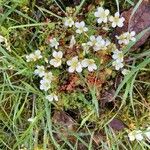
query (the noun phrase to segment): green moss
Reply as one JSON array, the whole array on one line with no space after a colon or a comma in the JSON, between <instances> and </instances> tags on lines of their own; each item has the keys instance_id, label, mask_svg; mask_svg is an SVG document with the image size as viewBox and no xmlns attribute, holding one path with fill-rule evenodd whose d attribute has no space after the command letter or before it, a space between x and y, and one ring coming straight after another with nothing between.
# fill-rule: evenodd
<instances>
[{"instance_id":1,"label":"green moss","mask_svg":"<svg viewBox=\"0 0 150 150\"><path fill-rule=\"evenodd\" d=\"M60 107L64 107L66 109L84 109L82 108L92 106L91 102L84 98L86 97L80 92L74 92L72 93L65 93L61 95L61 99L58 103L58 104Z\"/></svg>"},{"instance_id":2,"label":"green moss","mask_svg":"<svg viewBox=\"0 0 150 150\"><path fill-rule=\"evenodd\" d=\"M95 25L95 23L96 19L94 15L94 11L90 11L86 16L86 22L87 24L93 26L91 25Z\"/></svg>"},{"instance_id":3,"label":"green moss","mask_svg":"<svg viewBox=\"0 0 150 150\"><path fill-rule=\"evenodd\" d=\"M13 0L10 2L14 3L14 4L22 7L23 6L29 5L30 0Z\"/></svg>"}]
</instances>

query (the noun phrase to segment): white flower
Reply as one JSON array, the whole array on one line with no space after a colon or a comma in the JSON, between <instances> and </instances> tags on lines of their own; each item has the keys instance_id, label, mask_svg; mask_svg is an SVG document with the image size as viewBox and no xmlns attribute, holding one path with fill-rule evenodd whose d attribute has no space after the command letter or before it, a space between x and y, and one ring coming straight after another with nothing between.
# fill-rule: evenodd
<instances>
[{"instance_id":1,"label":"white flower","mask_svg":"<svg viewBox=\"0 0 150 150\"><path fill-rule=\"evenodd\" d=\"M74 35L71 37L69 49L70 48L71 50L76 43L76 41Z\"/></svg>"},{"instance_id":2,"label":"white flower","mask_svg":"<svg viewBox=\"0 0 150 150\"><path fill-rule=\"evenodd\" d=\"M136 140L140 141L144 139L143 138L142 131L138 130L138 132L137 130L135 136Z\"/></svg>"},{"instance_id":3,"label":"white flower","mask_svg":"<svg viewBox=\"0 0 150 150\"><path fill-rule=\"evenodd\" d=\"M91 72L97 69L97 67L94 60L92 59L84 59L84 61L83 59L81 63L82 65L82 66L86 68L87 67L89 68L87 69Z\"/></svg>"},{"instance_id":4,"label":"white flower","mask_svg":"<svg viewBox=\"0 0 150 150\"><path fill-rule=\"evenodd\" d=\"M48 91L51 87L51 82L49 80L45 80L43 78L40 82L40 89L46 91Z\"/></svg>"},{"instance_id":5,"label":"white flower","mask_svg":"<svg viewBox=\"0 0 150 150\"><path fill-rule=\"evenodd\" d=\"M36 119L32 117L27 120L30 122L32 122Z\"/></svg>"},{"instance_id":6,"label":"white flower","mask_svg":"<svg viewBox=\"0 0 150 150\"><path fill-rule=\"evenodd\" d=\"M86 43L82 43L83 51L83 55L84 55L89 53L89 49L91 47Z\"/></svg>"},{"instance_id":7,"label":"white flower","mask_svg":"<svg viewBox=\"0 0 150 150\"><path fill-rule=\"evenodd\" d=\"M5 40L5 38L4 37L0 35L0 43L4 42Z\"/></svg>"},{"instance_id":8,"label":"white flower","mask_svg":"<svg viewBox=\"0 0 150 150\"><path fill-rule=\"evenodd\" d=\"M53 74L51 73L53 72L48 72L44 74L43 79L44 80L48 81L50 84L51 82L54 78Z\"/></svg>"},{"instance_id":9,"label":"white flower","mask_svg":"<svg viewBox=\"0 0 150 150\"><path fill-rule=\"evenodd\" d=\"M103 23L101 22L107 23L108 19L108 17L109 13L110 13L108 9L106 9L106 10L101 7L100 6L94 14L96 18L97 16L98 20L97 18L97 23L100 23L98 24Z\"/></svg>"},{"instance_id":10,"label":"white flower","mask_svg":"<svg viewBox=\"0 0 150 150\"><path fill-rule=\"evenodd\" d=\"M52 94L46 96L46 99L51 102L54 101L52 100L58 101L58 96L56 94L52 93Z\"/></svg>"},{"instance_id":11,"label":"white flower","mask_svg":"<svg viewBox=\"0 0 150 150\"><path fill-rule=\"evenodd\" d=\"M105 40L105 44L102 44L101 48L102 50L106 50L109 45L110 45L110 41L107 39Z\"/></svg>"},{"instance_id":12,"label":"white flower","mask_svg":"<svg viewBox=\"0 0 150 150\"><path fill-rule=\"evenodd\" d=\"M125 44L126 46L129 42L126 38L125 34L121 34L120 36L116 36L117 40L118 38L118 43L121 44Z\"/></svg>"},{"instance_id":13,"label":"white flower","mask_svg":"<svg viewBox=\"0 0 150 150\"><path fill-rule=\"evenodd\" d=\"M34 74L40 76L38 77L43 77L45 73L45 69L44 66L41 66L37 65L36 68L37 68L34 72Z\"/></svg>"},{"instance_id":14,"label":"white flower","mask_svg":"<svg viewBox=\"0 0 150 150\"><path fill-rule=\"evenodd\" d=\"M41 51L40 50L36 50L34 53L33 61L34 60L35 61L42 58Z\"/></svg>"},{"instance_id":15,"label":"white flower","mask_svg":"<svg viewBox=\"0 0 150 150\"><path fill-rule=\"evenodd\" d=\"M112 64L112 66L114 66L116 70L118 70L122 68L123 68L124 64L122 62L118 61L114 61Z\"/></svg>"},{"instance_id":16,"label":"white flower","mask_svg":"<svg viewBox=\"0 0 150 150\"><path fill-rule=\"evenodd\" d=\"M91 37L90 35L90 40L87 44L90 46L94 46L97 42L97 41L96 37L92 35Z\"/></svg>"},{"instance_id":17,"label":"white flower","mask_svg":"<svg viewBox=\"0 0 150 150\"><path fill-rule=\"evenodd\" d=\"M126 32L120 35L121 36L116 36L117 40L118 38L118 43L121 44L125 44L126 45L131 41L135 42L136 40L137 39L133 36L135 36L135 32L133 31L131 32Z\"/></svg>"},{"instance_id":18,"label":"white flower","mask_svg":"<svg viewBox=\"0 0 150 150\"><path fill-rule=\"evenodd\" d=\"M145 134L145 135L150 141L150 127L148 127L144 134Z\"/></svg>"},{"instance_id":19,"label":"white flower","mask_svg":"<svg viewBox=\"0 0 150 150\"><path fill-rule=\"evenodd\" d=\"M136 32L134 31L130 31L132 32L127 32L127 39L132 41L135 42L136 41L135 34L136 36Z\"/></svg>"},{"instance_id":20,"label":"white flower","mask_svg":"<svg viewBox=\"0 0 150 150\"><path fill-rule=\"evenodd\" d=\"M61 51L56 52L58 51L53 51L53 54L52 54L54 58L55 59L51 59L50 62L50 64L54 66L54 67L58 67L61 66L62 60L61 61L63 54Z\"/></svg>"},{"instance_id":21,"label":"white flower","mask_svg":"<svg viewBox=\"0 0 150 150\"><path fill-rule=\"evenodd\" d=\"M130 132L128 135L130 141L134 141L135 139L135 134L134 136L133 132Z\"/></svg>"},{"instance_id":22,"label":"white flower","mask_svg":"<svg viewBox=\"0 0 150 150\"><path fill-rule=\"evenodd\" d=\"M135 140L139 141L143 140L143 138L142 131L140 130L136 130L138 131L135 130L131 132L128 134L128 136L130 141L134 141Z\"/></svg>"},{"instance_id":23,"label":"white flower","mask_svg":"<svg viewBox=\"0 0 150 150\"><path fill-rule=\"evenodd\" d=\"M82 66L78 59L78 56L74 57L70 60L67 61L67 65L70 66L68 70L70 73L74 73L72 72L77 71L78 73L82 72Z\"/></svg>"},{"instance_id":24,"label":"white flower","mask_svg":"<svg viewBox=\"0 0 150 150\"><path fill-rule=\"evenodd\" d=\"M72 18L65 18L64 26L65 25L67 27L72 27L74 24L74 22Z\"/></svg>"},{"instance_id":25,"label":"white flower","mask_svg":"<svg viewBox=\"0 0 150 150\"><path fill-rule=\"evenodd\" d=\"M102 49L105 45L106 44L104 40L103 40L101 36L98 36L96 37L92 35L91 37L90 35L90 41L87 43L88 45L93 47L94 51L97 51Z\"/></svg>"},{"instance_id":26,"label":"white flower","mask_svg":"<svg viewBox=\"0 0 150 150\"><path fill-rule=\"evenodd\" d=\"M114 52L113 50L114 55L113 53L112 58L118 62L123 62L123 57L124 59L123 54L123 52L118 50L117 48Z\"/></svg>"},{"instance_id":27,"label":"white flower","mask_svg":"<svg viewBox=\"0 0 150 150\"><path fill-rule=\"evenodd\" d=\"M88 30L87 26L86 28L85 26L85 22L83 21L81 22L76 22L75 25L76 29L77 27L76 33L80 34L84 32L87 32Z\"/></svg>"},{"instance_id":28,"label":"white flower","mask_svg":"<svg viewBox=\"0 0 150 150\"><path fill-rule=\"evenodd\" d=\"M26 55L26 61L28 62L33 61L37 61L37 60L42 58L41 51L40 50L36 50L35 52L28 55Z\"/></svg>"},{"instance_id":29,"label":"white flower","mask_svg":"<svg viewBox=\"0 0 150 150\"><path fill-rule=\"evenodd\" d=\"M105 46L109 46L111 43L107 38L105 41Z\"/></svg>"},{"instance_id":30,"label":"white flower","mask_svg":"<svg viewBox=\"0 0 150 150\"><path fill-rule=\"evenodd\" d=\"M26 60L27 62L31 62L33 60L34 54L28 54L30 55L26 55Z\"/></svg>"},{"instance_id":31,"label":"white flower","mask_svg":"<svg viewBox=\"0 0 150 150\"><path fill-rule=\"evenodd\" d=\"M96 43L93 47L94 51L98 51L103 49L105 47L105 43L106 45L104 38L103 40L101 36L98 36L96 39L97 42Z\"/></svg>"},{"instance_id":32,"label":"white flower","mask_svg":"<svg viewBox=\"0 0 150 150\"><path fill-rule=\"evenodd\" d=\"M55 47L55 49L58 49L59 44L56 39L57 38L54 38L50 39L50 45L51 47Z\"/></svg>"},{"instance_id":33,"label":"white flower","mask_svg":"<svg viewBox=\"0 0 150 150\"><path fill-rule=\"evenodd\" d=\"M125 69L123 69L121 73L125 76L126 75L130 72L129 70Z\"/></svg>"},{"instance_id":34,"label":"white flower","mask_svg":"<svg viewBox=\"0 0 150 150\"><path fill-rule=\"evenodd\" d=\"M124 17L120 17L119 12L116 12L114 17L112 16L110 16L109 21L112 22L112 27L114 28L118 26L119 27L123 27L123 22L125 21Z\"/></svg>"}]
</instances>

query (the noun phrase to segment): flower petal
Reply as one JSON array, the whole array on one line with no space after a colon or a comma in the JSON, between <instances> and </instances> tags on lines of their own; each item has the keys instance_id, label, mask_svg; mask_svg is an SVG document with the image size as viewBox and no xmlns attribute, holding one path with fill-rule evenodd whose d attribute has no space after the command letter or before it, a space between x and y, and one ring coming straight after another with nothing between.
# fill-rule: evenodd
<instances>
[{"instance_id":1,"label":"flower petal","mask_svg":"<svg viewBox=\"0 0 150 150\"><path fill-rule=\"evenodd\" d=\"M76 70L78 73L82 72L82 67L79 61L77 68L76 66Z\"/></svg>"},{"instance_id":2,"label":"flower petal","mask_svg":"<svg viewBox=\"0 0 150 150\"><path fill-rule=\"evenodd\" d=\"M83 61L82 59L81 65L86 68L89 64L88 59L84 59Z\"/></svg>"},{"instance_id":3,"label":"flower petal","mask_svg":"<svg viewBox=\"0 0 150 150\"><path fill-rule=\"evenodd\" d=\"M76 68L75 68L71 66L71 67L68 68L68 70L71 74L72 73L74 72Z\"/></svg>"}]
</instances>

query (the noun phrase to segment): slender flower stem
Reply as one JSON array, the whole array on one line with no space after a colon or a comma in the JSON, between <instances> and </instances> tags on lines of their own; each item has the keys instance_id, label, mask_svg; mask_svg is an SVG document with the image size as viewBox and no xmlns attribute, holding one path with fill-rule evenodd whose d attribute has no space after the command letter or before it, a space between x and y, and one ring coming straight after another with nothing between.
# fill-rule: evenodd
<instances>
[{"instance_id":1,"label":"slender flower stem","mask_svg":"<svg viewBox=\"0 0 150 150\"><path fill-rule=\"evenodd\" d=\"M89 38L88 34L85 32L84 31L84 35Z\"/></svg>"},{"instance_id":2,"label":"slender flower stem","mask_svg":"<svg viewBox=\"0 0 150 150\"><path fill-rule=\"evenodd\" d=\"M75 17L80 11L86 0L82 0L82 1L79 6L76 7L76 10L73 16Z\"/></svg>"}]
</instances>

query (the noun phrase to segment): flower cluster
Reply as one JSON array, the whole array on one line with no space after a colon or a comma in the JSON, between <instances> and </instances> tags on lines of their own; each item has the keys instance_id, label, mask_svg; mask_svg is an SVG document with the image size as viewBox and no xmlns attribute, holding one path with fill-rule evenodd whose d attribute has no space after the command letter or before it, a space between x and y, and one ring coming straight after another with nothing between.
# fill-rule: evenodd
<instances>
[{"instance_id":1,"label":"flower cluster","mask_svg":"<svg viewBox=\"0 0 150 150\"><path fill-rule=\"evenodd\" d=\"M75 25L76 29L77 27L76 32L76 33L80 34L88 31L88 29L89 28L85 27L85 22L83 21L81 22L76 22Z\"/></svg>"},{"instance_id":2,"label":"flower cluster","mask_svg":"<svg viewBox=\"0 0 150 150\"><path fill-rule=\"evenodd\" d=\"M149 127L144 131L143 132L140 130L135 130L131 131L128 135L130 141L134 141L135 140L140 141L144 140L145 137L146 139L150 140L150 127Z\"/></svg>"},{"instance_id":3,"label":"flower cluster","mask_svg":"<svg viewBox=\"0 0 150 150\"><path fill-rule=\"evenodd\" d=\"M67 64L69 67L68 71L71 73L72 73L76 71L79 73L81 73L83 68L88 68L88 71L91 72L97 69L97 67L94 60L93 59L89 59L85 58L84 60L80 61L78 60L78 56L73 57L70 61L69 59L67 62Z\"/></svg>"},{"instance_id":4,"label":"flower cluster","mask_svg":"<svg viewBox=\"0 0 150 150\"><path fill-rule=\"evenodd\" d=\"M51 87L51 83L54 79L54 77L52 73L53 72L46 72L44 66L37 66L35 71L34 72L35 75L37 75L42 78L40 82L40 89L46 91L48 91ZM54 101L52 100L58 101L58 96L56 94L52 93L51 94L46 96L46 99L51 102ZM60 65L60 62L55 63L57 64L59 63ZM56 54L56 52L53 53Z\"/></svg>"},{"instance_id":5,"label":"flower cluster","mask_svg":"<svg viewBox=\"0 0 150 150\"><path fill-rule=\"evenodd\" d=\"M123 22L126 20L122 17L120 17L119 12L116 12L114 16L109 16L110 12L108 9L105 9L101 7L98 7L96 12L94 14L97 19L97 23L100 24L103 22L103 23L107 23L109 20L111 22L111 26L114 28L118 26L119 27L123 27Z\"/></svg>"},{"instance_id":6,"label":"flower cluster","mask_svg":"<svg viewBox=\"0 0 150 150\"><path fill-rule=\"evenodd\" d=\"M133 31L131 32L126 32L120 35L121 36L116 36L117 40L118 38L118 43L121 44L123 44L128 45L130 41L131 41L135 42L136 40L137 39L133 36L135 36L135 32Z\"/></svg>"},{"instance_id":7,"label":"flower cluster","mask_svg":"<svg viewBox=\"0 0 150 150\"><path fill-rule=\"evenodd\" d=\"M97 24L106 23L110 22L110 23L113 28L118 27L123 27L123 21L124 23L125 19L119 15L119 12L117 12L113 15L115 16L110 16L110 11L99 6L94 14L94 15L97 19ZM107 50L107 48L111 43L108 39L104 40L101 35L96 36L92 35L89 37L89 41L86 43L82 43L83 51L83 53L84 55L89 53L89 48L92 47L95 52L96 52L100 50ZM74 24L76 28L77 28L76 33L80 33L78 34L84 33L88 31L88 29L86 26L84 21L78 22L74 22L73 19L69 18L65 18L65 23L63 24L67 27L73 27ZM114 66L116 70L119 70L123 68L124 66L123 59L123 52L120 50L113 50L113 54L112 59L113 57L114 61L112 65ZM134 41L136 40L134 36L135 36L135 32L133 31L131 32L126 32L119 36L116 36L117 39L119 44L122 45L122 44L127 45L130 41ZM127 69L123 69L122 72L123 76L124 75L128 73L128 70Z\"/></svg>"},{"instance_id":8,"label":"flower cluster","mask_svg":"<svg viewBox=\"0 0 150 150\"><path fill-rule=\"evenodd\" d=\"M48 91L51 87L51 83L54 77L53 76L52 72L46 72L44 66L36 66L36 68L34 72L35 75L37 75L42 78L40 82L40 88L41 90Z\"/></svg>"},{"instance_id":9,"label":"flower cluster","mask_svg":"<svg viewBox=\"0 0 150 150\"><path fill-rule=\"evenodd\" d=\"M40 89L46 91L48 91L51 87L51 83L53 79L53 75L52 72L49 72L45 73L41 81L40 82Z\"/></svg>"},{"instance_id":10,"label":"flower cluster","mask_svg":"<svg viewBox=\"0 0 150 150\"><path fill-rule=\"evenodd\" d=\"M97 23L99 23L99 24L103 22L106 23L107 23L109 14L110 12L107 8L105 11L102 7L98 7L96 12L94 14L96 18L97 16Z\"/></svg>"},{"instance_id":11,"label":"flower cluster","mask_svg":"<svg viewBox=\"0 0 150 150\"><path fill-rule=\"evenodd\" d=\"M124 17L120 17L119 12L116 12L114 16L110 16L109 20L112 24L113 29L114 28L118 26L119 27L123 27L123 22L125 21Z\"/></svg>"},{"instance_id":12,"label":"flower cluster","mask_svg":"<svg viewBox=\"0 0 150 150\"><path fill-rule=\"evenodd\" d=\"M54 93L51 94L46 96L46 99L51 102L54 101L52 100L58 101L58 96Z\"/></svg>"},{"instance_id":13,"label":"flower cluster","mask_svg":"<svg viewBox=\"0 0 150 150\"><path fill-rule=\"evenodd\" d=\"M117 48L114 52L113 50L113 54L112 57L114 60L115 61L111 64L116 67L114 68L117 70L118 70L122 68L123 68L124 64L123 65L123 60L124 56L123 58L123 52L118 50Z\"/></svg>"},{"instance_id":14,"label":"flower cluster","mask_svg":"<svg viewBox=\"0 0 150 150\"><path fill-rule=\"evenodd\" d=\"M58 67L61 66L63 54L60 50L59 52L53 51L53 54L52 54L54 58L50 60L50 64L54 66L54 67Z\"/></svg>"},{"instance_id":15,"label":"flower cluster","mask_svg":"<svg viewBox=\"0 0 150 150\"><path fill-rule=\"evenodd\" d=\"M27 62L36 61L42 58L41 51L40 50L36 50L35 52L28 55L26 55L26 60Z\"/></svg>"},{"instance_id":16,"label":"flower cluster","mask_svg":"<svg viewBox=\"0 0 150 150\"><path fill-rule=\"evenodd\" d=\"M53 49L53 47L56 49L58 49L59 44L56 39L57 38L54 38L50 39L50 45Z\"/></svg>"},{"instance_id":17,"label":"flower cluster","mask_svg":"<svg viewBox=\"0 0 150 150\"><path fill-rule=\"evenodd\" d=\"M123 64L124 59L124 55L122 51L120 51L117 49L113 51L113 53L112 57L114 61L113 60L112 66L114 66L116 70L117 70L122 69L123 70L121 72L124 76L128 74L130 71L126 69L123 69L122 68L124 67L124 62Z\"/></svg>"},{"instance_id":18,"label":"flower cluster","mask_svg":"<svg viewBox=\"0 0 150 150\"><path fill-rule=\"evenodd\" d=\"M105 40L101 37L103 36L97 36L96 38L93 34L91 37L90 35L90 41L88 42L87 43L88 46L93 47L94 51L105 50L107 49L107 47L110 43L111 42L107 39Z\"/></svg>"},{"instance_id":19,"label":"flower cluster","mask_svg":"<svg viewBox=\"0 0 150 150\"><path fill-rule=\"evenodd\" d=\"M51 50L51 56L48 56L48 58L45 58L45 54L43 59L46 59L46 62L50 67L58 68L62 68L61 66L62 64L67 66L67 69L69 73L81 73L85 67L90 73L98 69L95 59L96 58L91 58L91 51L95 54L99 52L100 51L107 51L111 46L116 44L110 42L110 40L109 36L107 37L103 37L102 35L98 34L90 34L90 30L84 21L78 20L76 20L70 16L64 18L64 26L70 30L68 31L73 31L70 33L74 33L70 36L70 42L69 46L66 46L70 49L73 49L73 47L79 47L82 51L83 57L80 57L80 53L79 51L79 55L72 56L68 58L68 56L66 59L65 52L66 48L62 47L61 43L59 43L58 37L53 37L49 39L50 46ZM94 14L96 21L99 25L103 23L107 24L107 29L109 26L114 28L117 27L122 27L125 20L124 18L119 15L119 12L116 12L113 17L110 15L110 11L101 7L98 7ZM54 76L52 72L51 71L47 71L43 65L39 66L37 64L34 74L40 77L41 78L40 83L40 89L46 92L51 88L52 81L54 80ZM112 66L114 66L116 71L117 70L121 70L123 75L129 74L129 70L123 68L124 66L124 55L122 50L118 48L112 48L111 51L113 53L112 57L114 61L113 60ZM121 48L123 45L127 45L130 41L135 41L135 32L133 31L131 32L127 32L120 35L118 36L117 34L116 38ZM36 51L26 56L26 61L29 62L33 61L34 62L42 58L43 58L43 57L40 50L36 50ZM52 100L58 101L58 97L55 93L57 92L53 91L52 93L46 96L46 99L51 102ZM82 43L77 40L81 35L85 41ZM108 50L107 54L109 55L110 53Z\"/></svg>"},{"instance_id":20,"label":"flower cluster","mask_svg":"<svg viewBox=\"0 0 150 150\"><path fill-rule=\"evenodd\" d=\"M67 17L63 20L65 20L64 23L65 26L68 27L72 27L74 24L74 20L71 18L67 18Z\"/></svg>"}]
</instances>

